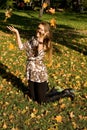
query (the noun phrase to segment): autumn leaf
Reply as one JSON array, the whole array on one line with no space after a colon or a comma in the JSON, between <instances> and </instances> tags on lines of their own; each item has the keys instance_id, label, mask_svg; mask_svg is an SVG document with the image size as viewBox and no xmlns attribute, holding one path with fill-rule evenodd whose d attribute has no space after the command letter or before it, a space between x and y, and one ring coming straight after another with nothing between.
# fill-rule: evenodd
<instances>
[{"instance_id":1,"label":"autumn leaf","mask_svg":"<svg viewBox=\"0 0 87 130\"><path fill-rule=\"evenodd\" d=\"M61 123L62 121L62 116L58 115L60 116L56 116L55 119L57 122Z\"/></svg>"},{"instance_id":2,"label":"autumn leaf","mask_svg":"<svg viewBox=\"0 0 87 130\"><path fill-rule=\"evenodd\" d=\"M63 104L60 105L60 108L63 109L67 106L63 103Z\"/></svg>"},{"instance_id":3,"label":"autumn leaf","mask_svg":"<svg viewBox=\"0 0 87 130\"><path fill-rule=\"evenodd\" d=\"M86 80L83 86L86 87L87 87L87 82Z\"/></svg>"},{"instance_id":4,"label":"autumn leaf","mask_svg":"<svg viewBox=\"0 0 87 130\"><path fill-rule=\"evenodd\" d=\"M75 79L79 79L80 77L78 74L75 78Z\"/></svg>"},{"instance_id":5,"label":"autumn leaf","mask_svg":"<svg viewBox=\"0 0 87 130\"><path fill-rule=\"evenodd\" d=\"M10 10L6 10L5 15L4 23L5 22L6 22L8 18L10 18L12 15L12 8L8 9Z\"/></svg>"},{"instance_id":6,"label":"autumn leaf","mask_svg":"<svg viewBox=\"0 0 87 130\"><path fill-rule=\"evenodd\" d=\"M73 120L72 124L75 130L77 127L77 125Z\"/></svg>"},{"instance_id":7,"label":"autumn leaf","mask_svg":"<svg viewBox=\"0 0 87 130\"><path fill-rule=\"evenodd\" d=\"M0 91L2 91L3 87L2 83L0 86Z\"/></svg>"},{"instance_id":8,"label":"autumn leaf","mask_svg":"<svg viewBox=\"0 0 87 130\"><path fill-rule=\"evenodd\" d=\"M38 109L33 108L33 112L35 115L36 113L37 115Z\"/></svg>"},{"instance_id":9,"label":"autumn leaf","mask_svg":"<svg viewBox=\"0 0 87 130\"><path fill-rule=\"evenodd\" d=\"M50 8L48 11L49 13L54 14L55 14L55 8Z\"/></svg>"},{"instance_id":10,"label":"autumn leaf","mask_svg":"<svg viewBox=\"0 0 87 130\"><path fill-rule=\"evenodd\" d=\"M59 130L58 127L58 125L56 129L56 127L54 128L49 128L46 130Z\"/></svg>"},{"instance_id":11,"label":"autumn leaf","mask_svg":"<svg viewBox=\"0 0 87 130\"><path fill-rule=\"evenodd\" d=\"M50 25L55 28L56 28L56 22L55 18L52 18L50 21Z\"/></svg>"},{"instance_id":12,"label":"autumn leaf","mask_svg":"<svg viewBox=\"0 0 87 130\"><path fill-rule=\"evenodd\" d=\"M26 113L26 109L23 109L21 113L24 114Z\"/></svg>"},{"instance_id":13,"label":"autumn leaf","mask_svg":"<svg viewBox=\"0 0 87 130\"><path fill-rule=\"evenodd\" d=\"M11 43L10 42L9 49L11 50L15 49L14 45Z\"/></svg>"},{"instance_id":14,"label":"autumn leaf","mask_svg":"<svg viewBox=\"0 0 87 130\"><path fill-rule=\"evenodd\" d=\"M54 102L53 105L55 107L59 104L56 102Z\"/></svg>"},{"instance_id":15,"label":"autumn leaf","mask_svg":"<svg viewBox=\"0 0 87 130\"><path fill-rule=\"evenodd\" d=\"M30 3L30 0L24 0L24 3Z\"/></svg>"},{"instance_id":16,"label":"autumn leaf","mask_svg":"<svg viewBox=\"0 0 87 130\"><path fill-rule=\"evenodd\" d=\"M73 112L72 112L70 112L69 115L71 119L76 116L74 114Z\"/></svg>"},{"instance_id":17,"label":"autumn leaf","mask_svg":"<svg viewBox=\"0 0 87 130\"><path fill-rule=\"evenodd\" d=\"M48 6L48 5L45 1L42 6L44 9Z\"/></svg>"},{"instance_id":18,"label":"autumn leaf","mask_svg":"<svg viewBox=\"0 0 87 130\"><path fill-rule=\"evenodd\" d=\"M3 126L3 129L7 129L7 125L4 121L2 128Z\"/></svg>"},{"instance_id":19,"label":"autumn leaf","mask_svg":"<svg viewBox=\"0 0 87 130\"><path fill-rule=\"evenodd\" d=\"M32 112L30 116L32 117L30 118L35 118L37 116L33 113Z\"/></svg>"},{"instance_id":20,"label":"autumn leaf","mask_svg":"<svg viewBox=\"0 0 87 130\"><path fill-rule=\"evenodd\" d=\"M16 127L17 128L14 127L10 130L20 130Z\"/></svg>"},{"instance_id":21,"label":"autumn leaf","mask_svg":"<svg viewBox=\"0 0 87 130\"><path fill-rule=\"evenodd\" d=\"M6 17L10 18L12 14L12 8L8 9L10 10L6 10L5 15Z\"/></svg>"},{"instance_id":22,"label":"autumn leaf","mask_svg":"<svg viewBox=\"0 0 87 130\"><path fill-rule=\"evenodd\" d=\"M15 118L13 114L10 114L9 117L10 122L13 122L14 117Z\"/></svg>"},{"instance_id":23,"label":"autumn leaf","mask_svg":"<svg viewBox=\"0 0 87 130\"><path fill-rule=\"evenodd\" d=\"M79 119L82 120L87 120L87 116L85 116L79 115Z\"/></svg>"}]
</instances>

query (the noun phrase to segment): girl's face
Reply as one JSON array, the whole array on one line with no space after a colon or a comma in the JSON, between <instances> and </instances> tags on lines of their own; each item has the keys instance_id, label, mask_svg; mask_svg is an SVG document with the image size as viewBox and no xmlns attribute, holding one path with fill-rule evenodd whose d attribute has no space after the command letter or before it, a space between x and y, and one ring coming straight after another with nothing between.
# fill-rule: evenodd
<instances>
[{"instance_id":1,"label":"girl's face","mask_svg":"<svg viewBox=\"0 0 87 130\"><path fill-rule=\"evenodd\" d=\"M36 37L39 38L43 37L45 33L44 26L41 24L40 24L37 29Z\"/></svg>"}]
</instances>

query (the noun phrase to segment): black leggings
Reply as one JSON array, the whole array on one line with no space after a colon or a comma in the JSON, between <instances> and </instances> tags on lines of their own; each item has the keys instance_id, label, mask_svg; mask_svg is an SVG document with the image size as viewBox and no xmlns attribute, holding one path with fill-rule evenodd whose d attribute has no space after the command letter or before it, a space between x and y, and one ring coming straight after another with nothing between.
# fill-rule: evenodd
<instances>
[{"instance_id":1,"label":"black leggings","mask_svg":"<svg viewBox=\"0 0 87 130\"><path fill-rule=\"evenodd\" d=\"M46 102L50 102L51 101L52 102L60 99L60 98L64 96L62 92L59 92L55 89L53 89L49 90L48 83L46 81L41 83L40 83L29 81L29 97L35 101L39 102L37 103Z\"/></svg>"},{"instance_id":2,"label":"black leggings","mask_svg":"<svg viewBox=\"0 0 87 130\"><path fill-rule=\"evenodd\" d=\"M33 98L33 100L38 102L39 103L46 101L45 100L45 96L48 90L49 90L48 85L48 83L46 82L39 83L35 82L29 81L29 95L32 100Z\"/></svg>"}]
</instances>

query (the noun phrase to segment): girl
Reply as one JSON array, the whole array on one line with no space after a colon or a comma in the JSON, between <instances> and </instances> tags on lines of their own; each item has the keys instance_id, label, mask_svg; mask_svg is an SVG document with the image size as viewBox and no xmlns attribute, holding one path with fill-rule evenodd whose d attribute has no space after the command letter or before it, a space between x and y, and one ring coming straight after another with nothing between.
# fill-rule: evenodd
<instances>
[{"instance_id":1,"label":"girl","mask_svg":"<svg viewBox=\"0 0 87 130\"><path fill-rule=\"evenodd\" d=\"M47 22L43 22L39 24L38 27L36 31L36 35L31 38L30 40L23 44L22 43L20 36L20 35L17 29L11 26L6 27L17 35L16 36L16 37L19 49L22 50L26 50L27 58L27 64L26 68L27 77L29 85L28 88L29 88L29 92L28 93L29 97L35 101L36 101L41 104L41 102L47 102L59 100L60 98L69 97L70 97L72 101L74 98L74 92L73 94L72 89L66 89L60 92L59 92L54 88L50 90L49 91L48 82L48 78L46 66L44 65L43 61L45 53L46 52L48 52L49 56L49 60L50 59L52 51L51 37L51 33L49 24Z\"/></svg>"}]
</instances>

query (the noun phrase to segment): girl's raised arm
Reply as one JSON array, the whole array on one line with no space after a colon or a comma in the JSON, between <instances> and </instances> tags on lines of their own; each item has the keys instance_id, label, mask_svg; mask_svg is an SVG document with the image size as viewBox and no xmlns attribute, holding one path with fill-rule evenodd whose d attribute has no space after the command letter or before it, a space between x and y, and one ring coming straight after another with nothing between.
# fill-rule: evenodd
<instances>
[{"instance_id":1,"label":"girl's raised arm","mask_svg":"<svg viewBox=\"0 0 87 130\"><path fill-rule=\"evenodd\" d=\"M23 47L22 41L21 40L20 35L18 30L12 26L7 26L8 29L16 34L16 38L17 42L19 48L22 49Z\"/></svg>"}]
</instances>

